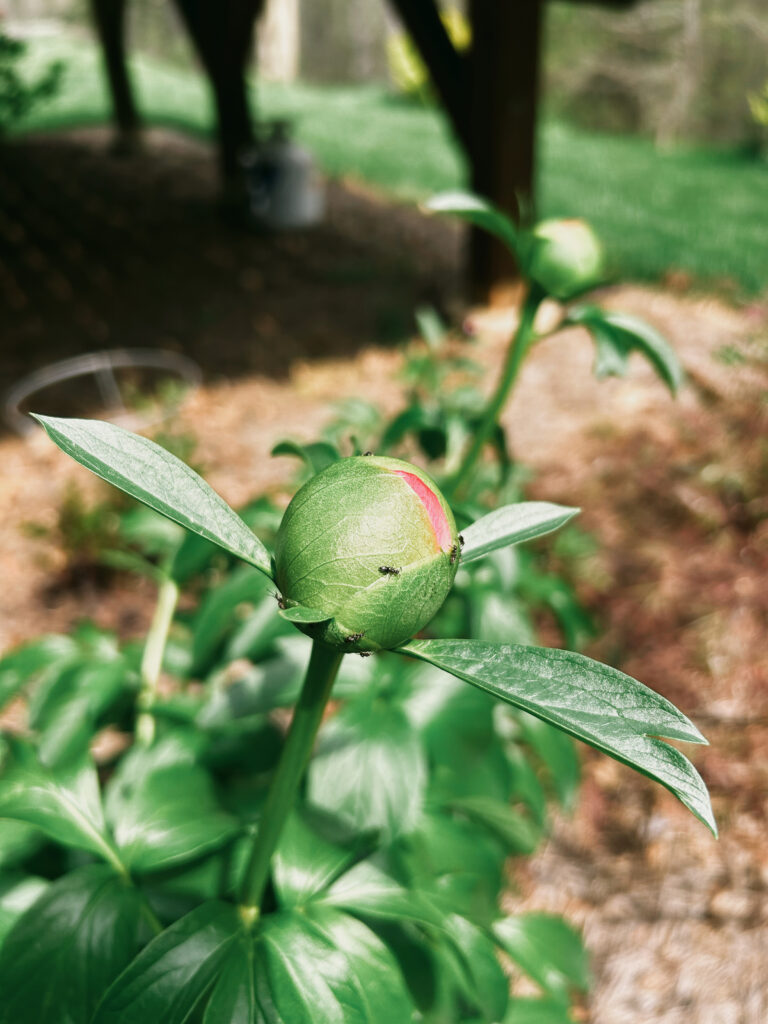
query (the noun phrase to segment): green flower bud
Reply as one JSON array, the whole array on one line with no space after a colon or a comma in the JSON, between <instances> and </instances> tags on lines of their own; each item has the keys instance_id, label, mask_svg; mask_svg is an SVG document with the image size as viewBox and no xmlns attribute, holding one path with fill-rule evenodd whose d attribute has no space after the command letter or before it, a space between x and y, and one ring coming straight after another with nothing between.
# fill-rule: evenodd
<instances>
[{"instance_id":1,"label":"green flower bud","mask_svg":"<svg viewBox=\"0 0 768 1024\"><path fill-rule=\"evenodd\" d=\"M604 273L603 252L601 243L587 222L577 219L553 220L542 221L534 228L533 235L535 243L530 266L530 276L541 285L549 295L564 301L598 283Z\"/></svg>"},{"instance_id":2,"label":"green flower bud","mask_svg":"<svg viewBox=\"0 0 768 1024\"><path fill-rule=\"evenodd\" d=\"M275 560L276 580L286 607L302 606L326 613L331 621L300 627L311 636L348 651L367 652L393 648L411 638L429 622L442 605L452 585L459 561L459 541L453 514L431 478L421 470L398 459L369 456L345 458L319 473L298 491L286 510L277 535Z\"/></svg>"}]
</instances>

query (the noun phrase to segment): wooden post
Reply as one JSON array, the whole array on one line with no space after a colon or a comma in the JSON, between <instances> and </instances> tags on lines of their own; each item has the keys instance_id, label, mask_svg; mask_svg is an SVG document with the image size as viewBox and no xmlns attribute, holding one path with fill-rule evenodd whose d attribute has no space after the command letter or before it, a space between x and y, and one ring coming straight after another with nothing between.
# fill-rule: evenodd
<instances>
[{"instance_id":1,"label":"wooden post","mask_svg":"<svg viewBox=\"0 0 768 1024\"><path fill-rule=\"evenodd\" d=\"M471 113L472 135L470 153L473 189L516 218L532 209L534 201L535 148L543 2L539 0L469 0L473 37L471 64ZM513 282L517 276L514 261L506 249L484 232L472 231L470 247L470 281L474 297L485 301L493 288Z\"/></svg>"}]
</instances>

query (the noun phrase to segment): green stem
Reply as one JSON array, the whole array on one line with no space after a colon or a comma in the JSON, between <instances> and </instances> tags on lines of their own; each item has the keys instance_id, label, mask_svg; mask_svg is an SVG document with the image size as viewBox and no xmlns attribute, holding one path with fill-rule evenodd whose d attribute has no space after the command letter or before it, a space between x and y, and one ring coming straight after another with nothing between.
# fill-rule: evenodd
<instances>
[{"instance_id":1,"label":"green stem","mask_svg":"<svg viewBox=\"0 0 768 1024\"><path fill-rule=\"evenodd\" d=\"M149 746L155 738L155 717L149 710L155 702L166 644L179 596L178 586L172 579L165 577L159 587L158 598L152 622L148 633L140 667L141 685L138 701L139 713L136 725L137 740L141 745Z\"/></svg>"},{"instance_id":2,"label":"green stem","mask_svg":"<svg viewBox=\"0 0 768 1024\"><path fill-rule=\"evenodd\" d=\"M530 287L522 311L519 323L508 349L501 375L495 391L487 403L480 423L459 467L449 480L444 490L448 497L453 496L465 486L483 448L492 435L501 414L508 400L524 357L535 339L533 328L536 314L545 294L534 282Z\"/></svg>"},{"instance_id":3,"label":"green stem","mask_svg":"<svg viewBox=\"0 0 768 1024\"><path fill-rule=\"evenodd\" d=\"M241 891L240 910L243 919L250 924L254 923L258 918L269 875L271 860L286 821L293 807L298 788L307 766L318 730L343 654L315 640L310 660L288 734L266 801L245 873Z\"/></svg>"}]
</instances>

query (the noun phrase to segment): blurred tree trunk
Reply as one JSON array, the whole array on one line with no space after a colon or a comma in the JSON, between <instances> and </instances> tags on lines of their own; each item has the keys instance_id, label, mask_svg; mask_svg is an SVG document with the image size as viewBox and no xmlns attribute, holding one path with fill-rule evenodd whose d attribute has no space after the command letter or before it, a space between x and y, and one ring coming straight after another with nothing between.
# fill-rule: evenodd
<instances>
[{"instance_id":1,"label":"blurred tree trunk","mask_svg":"<svg viewBox=\"0 0 768 1024\"><path fill-rule=\"evenodd\" d=\"M140 125L140 119L134 99L126 61L125 26L126 0L91 0L92 17L101 46L113 107L113 117L119 134L118 143L129 146L133 145Z\"/></svg>"},{"instance_id":2,"label":"blurred tree trunk","mask_svg":"<svg viewBox=\"0 0 768 1024\"><path fill-rule=\"evenodd\" d=\"M224 183L235 185L239 177L239 159L244 149L251 144L253 135L245 74L247 61L252 51L254 22L263 9L264 0L223 0L215 4L205 0L176 0L177 6L186 25L213 88L217 114L220 161Z\"/></svg>"}]
</instances>

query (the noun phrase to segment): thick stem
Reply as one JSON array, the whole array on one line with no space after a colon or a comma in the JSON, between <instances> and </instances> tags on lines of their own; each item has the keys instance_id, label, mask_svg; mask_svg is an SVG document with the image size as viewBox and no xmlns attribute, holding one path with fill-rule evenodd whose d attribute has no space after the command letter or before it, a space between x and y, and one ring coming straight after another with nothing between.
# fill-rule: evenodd
<instances>
[{"instance_id":1,"label":"thick stem","mask_svg":"<svg viewBox=\"0 0 768 1024\"><path fill-rule=\"evenodd\" d=\"M481 421L459 467L449 480L445 490L446 496L453 496L468 483L469 477L485 445L491 437L509 397L517 376L523 359L534 339L533 328L535 317L544 295L541 289L534 283L530 288L523 307L519 324L508 348L502 372L496 390L486 405Z\"/></svg>"},{"instance_id":2,"label":"thick stem","mask_svg":"<svg viewBox=\"0 0 768 1024\"><path fill-rule=\"evenodd\" d=\"M155 703L165 649L179 594L178 586L172 579L165 577L160 585L157 603L143 653L140 670L141 686L138 701L139 713L136 725L137 742L147 747L152 743L155 733L155 717L148 709Z\"/></svg>"},{"instance_id":3,"label":"thick stem","mask_svg":"<svg viewBox=\"0 0 768 1024\"><path fill-rule=\"evenodd\" d=\"M255 922L258 918L268 879L271 860L286 821L293 807L298 788L307 766L318 730L343 654L315 640L301 692L281 756L266 801L242 884L240 903L241 916L249 923Z\"/></svg>"}]
</instances>

